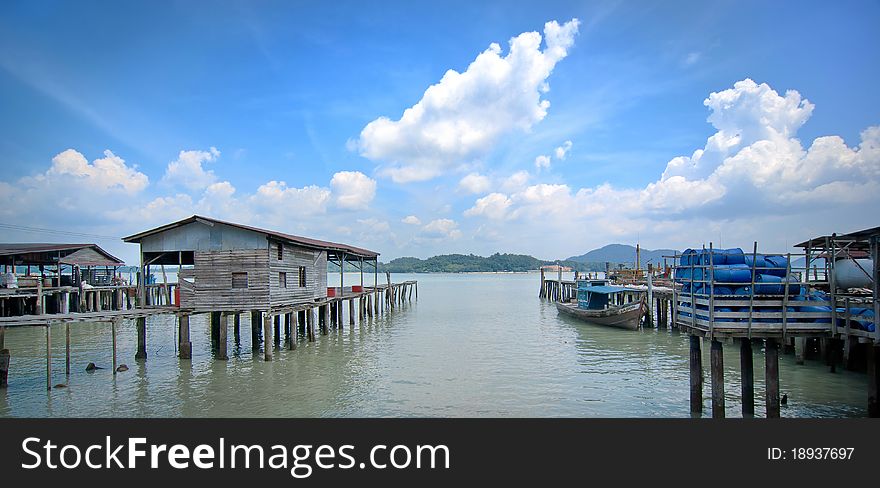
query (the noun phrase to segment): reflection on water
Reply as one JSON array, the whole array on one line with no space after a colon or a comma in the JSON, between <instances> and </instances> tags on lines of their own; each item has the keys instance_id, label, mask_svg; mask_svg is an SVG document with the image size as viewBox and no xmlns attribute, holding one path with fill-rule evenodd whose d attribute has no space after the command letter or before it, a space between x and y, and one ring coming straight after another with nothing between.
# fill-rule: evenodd
<instances>
[{"instance_id":1,"label":"reflection on water","mask_svg":"<svg viewBox=\"0 0 880 488\"><path fill-rule=\"evenodd\" d=\"M210 349L210 331L205 315L191 320L193 362L176 360L176 325L171 317L155 317L148 320L148 361L134 361L136 341L133 321L119 326L119 361L132 369L113 376L109 326L102 324L75 324L71 326L72 370L69 380L64 375L64 326L53 327L53 384L68 382L68 387L45 392L45 336L42 328L9 329L5 340L12 353L9 390L0 391L0 416L218 417L459 416L688 417L688 338L676 332L639 331L633 332L591 325L558 315L553 304L537 299L538 279L537 274L395 275L394 280L419 279L419 299L398 309L392 315L343 328L309 343L301 336L296 351L276 351L274 362L265 362L252 352L249 315L242 315L240 344L231 344L229 361L213 361ZM783 416L863 416L868 384L865 374L845 372L830 374L818 360L795 366L793 355L780 357L782 393L788 394L790 404L782 410ZM740 416L738 346L727 343L725 350L727 416ZM763 354L757 349L755 359L756 412L763 414ZM84 372L89 361L105 368L92 373ZM707 377L704 392L707 412L711 393ZM704 347L704 368L709 368L708 347ZM353 274L345 283L358 283L360 278Z\"/></svg>"}]
</instances>

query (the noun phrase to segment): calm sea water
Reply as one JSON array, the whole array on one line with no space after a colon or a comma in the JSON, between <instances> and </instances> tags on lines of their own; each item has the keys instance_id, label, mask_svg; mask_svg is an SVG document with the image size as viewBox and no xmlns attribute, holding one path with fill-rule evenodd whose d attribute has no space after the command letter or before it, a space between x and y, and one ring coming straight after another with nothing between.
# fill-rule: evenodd
<instances>
[{"instance_id":1,"label":"calm sea water","mask_svg":"<svg viewBox=\"0 0 880 488\"><path fill-rule=\"evenodd\" d=\"M276 351L274 362L263 362L261 354L252 354L249 317L242 316L241 345L233 345L230 325L230 360L212 360L209 328L204 315L192 320L193 361L179 362L175 355L175 323L169 316L148 319L148 361L135 361L135 324L126 322L119 329L119 361L132 369L114 376L111 371L111 341L108 324L77 324L72 327L72 372L68 380L64 373L64 326L53 328L53 383L67 383L69 387L45 392L45 340L42 328L20 328L8 330L5 340L13 355L9 389L0 391L0 416L51 417L203 417L471 416L486 417L688 417L688 338L676 332L648 330L632 332L596 326L558 316L554 306L537 298L539 277L535 274L440 274L432 275L394 275L393 280L419 279L419 298L388 316L334 331L310 344L301 339L296 351ZM811 361L797 366L792 355L780 356L782 393L788 394L790 404L781 411L785 417L863 416L867 393L867 375L848 372L829 373L823 362ZM738 346L727 344L725 355L727 416L740 416ZM763 413L763 354L759 349L755 355L757 412ZM706 378L704 410L710 410L711 391ZM89 361L107 368L93 373L84 372ZM704 367L708 369L708 347L704 347ZM353 274L345 283L358 282Z\"/></svg>"}]
</instances>

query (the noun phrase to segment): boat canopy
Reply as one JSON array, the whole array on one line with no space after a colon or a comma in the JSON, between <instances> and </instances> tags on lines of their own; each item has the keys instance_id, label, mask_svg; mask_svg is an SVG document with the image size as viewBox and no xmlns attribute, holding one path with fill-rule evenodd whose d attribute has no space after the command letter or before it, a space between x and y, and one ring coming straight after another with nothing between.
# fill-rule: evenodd
<instances>
[{"instance_id":1,"label":"boat canopy","mask_svg":"<svg viewBox=\"0 0 880 488\"><path fill-rule=\"evenodd\" d=\"M581 290L591 293L604 294L611 294L625 292L644 292L644 290L633 288L617 286L590 286L588 287L581 288Z\"/></svg>"}]
</instances>

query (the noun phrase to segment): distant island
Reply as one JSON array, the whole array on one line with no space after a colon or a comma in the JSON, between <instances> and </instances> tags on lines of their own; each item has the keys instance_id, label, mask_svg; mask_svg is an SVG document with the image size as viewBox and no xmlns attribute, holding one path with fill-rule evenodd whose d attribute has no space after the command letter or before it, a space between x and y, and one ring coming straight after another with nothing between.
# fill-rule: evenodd
<instances>
[{"instance_id":1,"label":"distant island","mask_svg":"<svg viewBox=\"0 0 880 488\"><path fill-rule=\"evenodd\" d=\"M604 271L606 261L616 268L620 265L631 267L635 262L635 247L621 244L611 244L579 256L575 256L562 260L542 260L529 255L496 253L486 257L470 254L450 254L434 256L426 259L411 257L403 257L394 259L389 262L379 264L380 272L405 273L418 273L441 272L453 273L464 272L523 272L535 270L544 265L560 264L580 272ZM661 263L664 255L671 255L676 251L665 250L642 250L642 266L650 262Z\"/></svg>"}]
</instances>

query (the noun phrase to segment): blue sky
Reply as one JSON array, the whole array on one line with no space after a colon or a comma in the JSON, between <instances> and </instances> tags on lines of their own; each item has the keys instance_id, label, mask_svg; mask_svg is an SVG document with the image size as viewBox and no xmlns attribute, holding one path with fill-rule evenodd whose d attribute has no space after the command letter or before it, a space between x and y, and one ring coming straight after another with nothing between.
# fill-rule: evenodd
<instances>
[{"instance_id":1,"label":"blue sky","mask_svg":"<svg viewBox=\"0 0 880 488\"><path fill-rule=\"evenodd\" d=\"M880 124L879 3L875 2L394 2L368 5L358 2L313 6L284 2L4 2L0 9L0 222L116 237L196 213L371 247L387 258L453 252L522 252L545 258L566 257L611 242L642 243L646 248L681 247L711 242L748 246L753 239L779 250L813 234L876 226L880 165L871 128ZM80 240L61 235L6 230L4 241ZM538 47L522 45L523 60L510 57L510 40L530 31L542 36ZM554 20L561 29L558 53L549 47L545 23ZM135 251L111 239L99 243L130 259ZM411 123L399 119L423 99L424 116ZM464 74L460 84L443 78L448 69ZM690 158L683 166L669 165L678 155ZM726 145L713 153L708 144L723 139ZM714 93L721 93L716 104L703 104ZM712 157L693 157L699 148ZM714 112L722 122L706 122ZM435 84L436 98L425 94Z\"/></svg>"}]
</instances>

